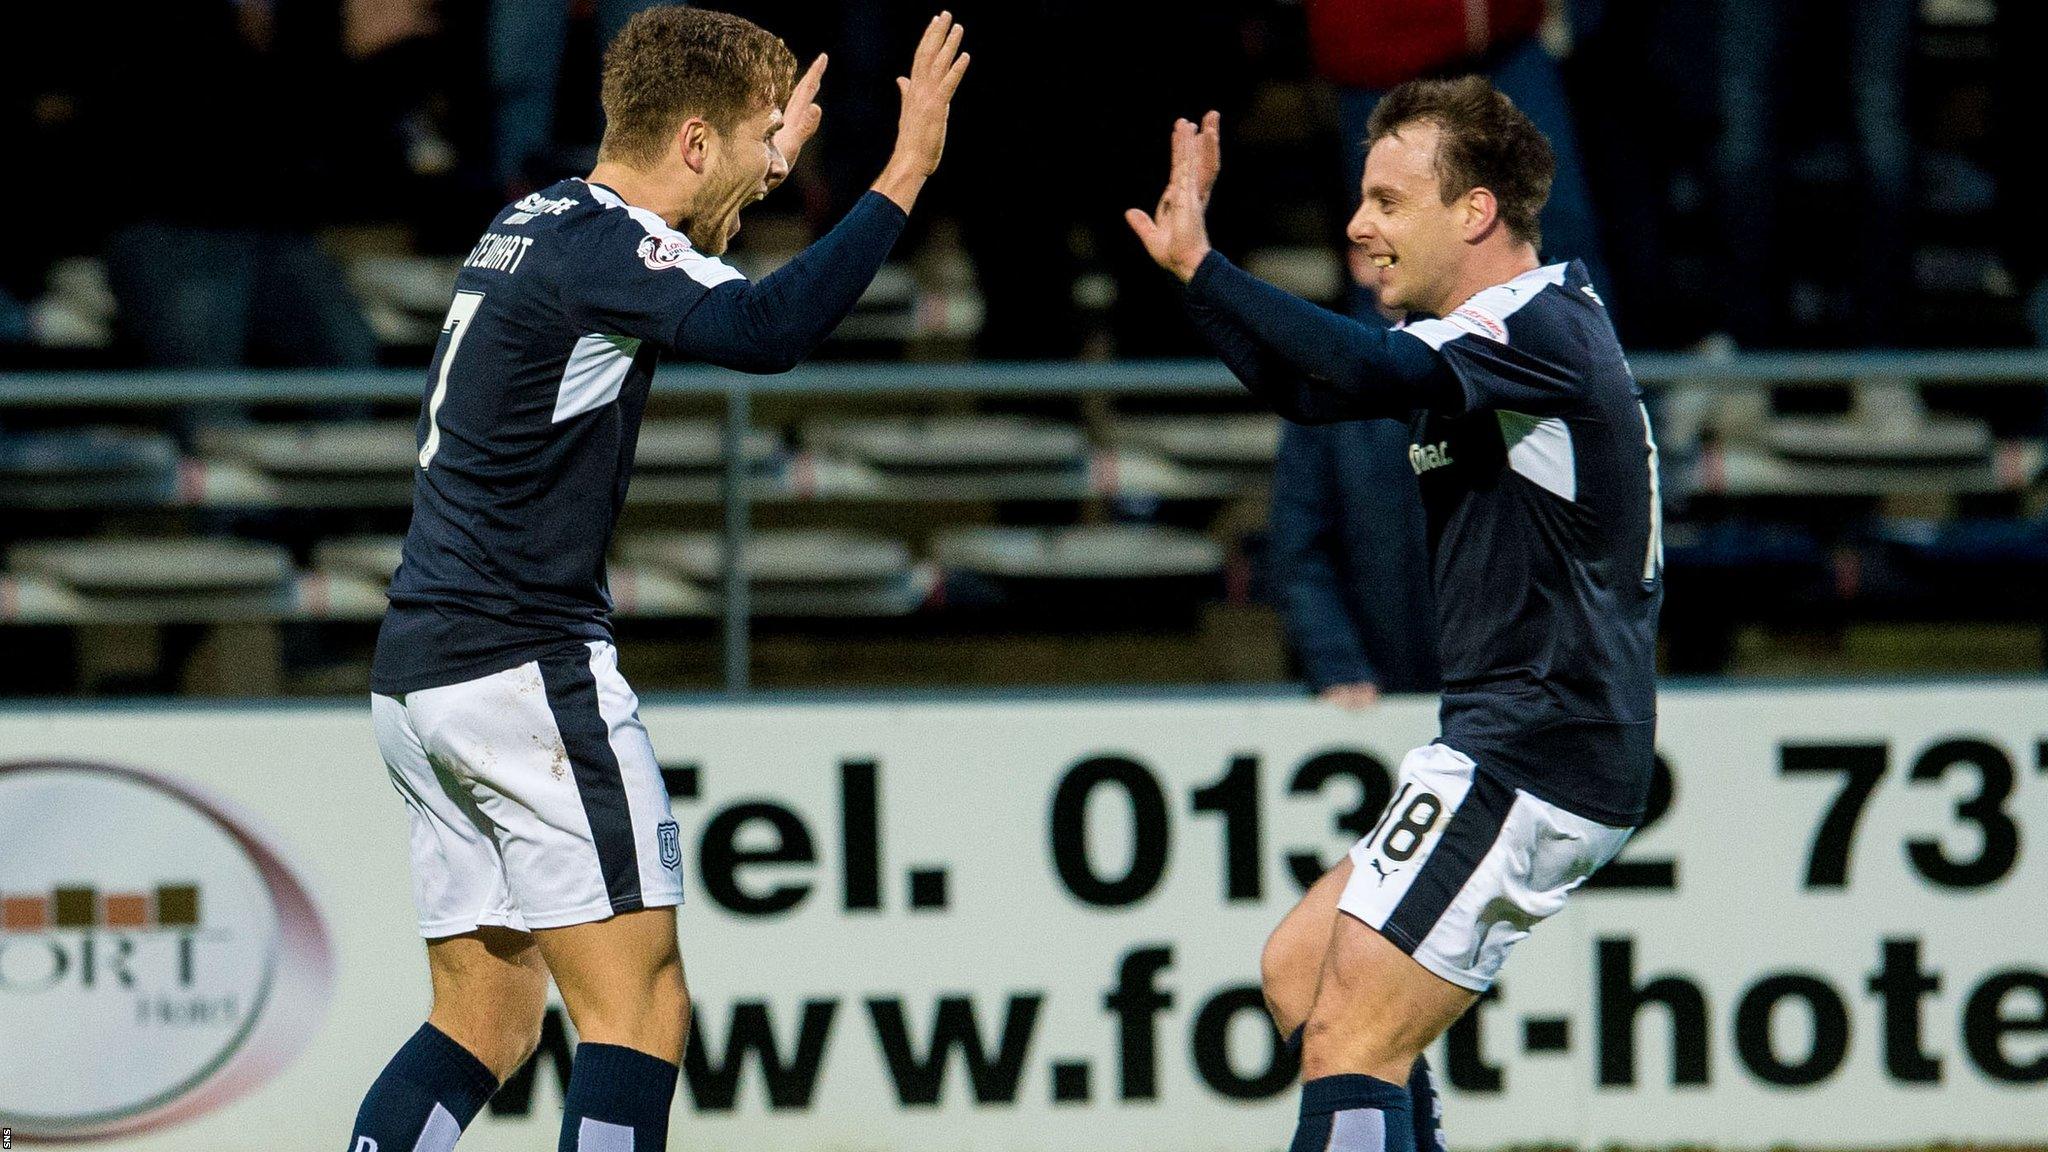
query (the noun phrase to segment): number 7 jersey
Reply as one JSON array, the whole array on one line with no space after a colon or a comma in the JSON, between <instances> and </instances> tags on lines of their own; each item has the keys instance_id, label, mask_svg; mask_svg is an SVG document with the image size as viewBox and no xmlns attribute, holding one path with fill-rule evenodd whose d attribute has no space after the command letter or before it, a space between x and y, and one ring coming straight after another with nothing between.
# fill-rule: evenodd
<instances>
[{"instance_id":1,"label":"number 7 jersey","mask_svg":"<svg viewBox=\"0 0 2048 1152\"><path fill-rule=\"evenodd\" d=\"M1637 825L1643 817L1654 753L1656 624L1663 593L1656 451L1639 393L1601 301L1578 262L1542 267L1478 294L1446 317L1411 323L1399 331L1429 344L1454 377L1462 403L1416 413L1409 459L1421 486L1428 524L1440 630L1443 741L1511 784L1578 815L1615 826Z\"/></svg>"},{"instance_id":2,"label":"number 7 jersey","mask_svg":"<svg viewBox=\"0 0 2048 1152\"><path fill-rule=\"evenodd\" d=\"M604 186L568 179L504 209L464 262L436 348L418 427L413 516L373 660L372 690L392 695L476 679L566 646L612 638L604 560L626 495L641 420L659 351L678 349L683 320L712 287L742 278L736 270L702 253L650 211L628 206Z\"/></svg>"}]
</instances>

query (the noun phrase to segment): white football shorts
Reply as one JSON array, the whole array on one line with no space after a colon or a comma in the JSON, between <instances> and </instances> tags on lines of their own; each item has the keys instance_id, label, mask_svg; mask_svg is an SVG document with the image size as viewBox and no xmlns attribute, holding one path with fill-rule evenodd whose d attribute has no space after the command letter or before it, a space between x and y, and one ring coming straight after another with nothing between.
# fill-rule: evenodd
<instances>
[{"instance_id":1,"label":"white football shorts","mask_svg":"<svg viewBox=\"0 0 2048 1152\"><path fill-rule=\"evenodd\" d=\"M469 682L372 699L375 735L392 782L410 809L413 889L421 934L430 939L462 934L487 925L529 931L592 922L630 911L682 903L679 835L651 744L637 713L637 698L618 670L616 648L605 642L592 643Z\"/></svg>"},{"instance_id":2,"label":"white football shorts","mask_svg":"<svg viewBox=\"0 0 2048 1152\"><path fill-rule=\"evenodd\" d=\"M1538 922L1560 911L1568 894L1620 851L1633 829L1611 827L1574 814L1491 777L1469 757L1440 743L1412 750L1402 762L1394 794L1379 824L1350 850L1354 870L1339 900L1339 908L1376 930L1441 979L1477 992L1491 987L1510 949Z\"/></svg>"}]
</instances>

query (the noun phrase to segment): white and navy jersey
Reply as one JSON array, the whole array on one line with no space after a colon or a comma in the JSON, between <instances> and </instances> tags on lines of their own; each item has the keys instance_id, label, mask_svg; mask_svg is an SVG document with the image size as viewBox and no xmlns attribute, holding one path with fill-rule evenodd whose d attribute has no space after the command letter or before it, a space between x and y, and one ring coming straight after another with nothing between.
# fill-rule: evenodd
<instances>
[{"instance_id":1,"label":"white and navy jersey","mask_svg":"<svg viewBox=\"0 0 2048 1152\"><path fill-rule=\"evenodd\" d=\"M1400 331L1432 347L1457 380L1463 405L1452 410L1422 410L1413 418L1410 462L1422 486L1439 607L1439 650L1444 672L1444 741L1531 792L1605 824L1628 825L1641 820L1654 750L1656 623L1663 591L1656 453L1641 399L1605 310L1579 262L1543 267L1479 294L1445 318L1411 323Z\"/></svg>"},{"instance_id":2,"label":"white and navy jersey","mask_svg":"<svg viewBox=\"0 0 2048 1152\"><path fill-rule=\"evenodd\" d=\"M1656 623L1663 590L1655 449L1641 399L1603 305L1578 262L1543 267L1480 293L1449 315L1386 332L1325 311L1263 283L1213 253L1189 284L1189 312L1235 373L1286 417L1308 423L1379 417L1409 421L1410 457L1426 507L1443 679L1442 740L1511 784L1576 814L1616 827L1639 823L1644 813L1654 753Z\"/></svg>"},{"instance_id":3,"label":"white and navy jersey","mask_svg":"<svg viewBox=\"0 0 2048 1152\"><path fill-rule=\"evenodd\" d=\"M463 263L434 355L418 425L413 515L373 663L373 691L394 694L463 682L522 664L549 651L612 639L605 559L627 491L639 429L658 355L665 351L745 370L774 372L791 366L842 319L885 258L902 225L902 211L872 193L826 238L759 285L749 285L735 269L694 249L684 235L600 185L569 179L503 209Z\"/></svg>"}]
</instances>

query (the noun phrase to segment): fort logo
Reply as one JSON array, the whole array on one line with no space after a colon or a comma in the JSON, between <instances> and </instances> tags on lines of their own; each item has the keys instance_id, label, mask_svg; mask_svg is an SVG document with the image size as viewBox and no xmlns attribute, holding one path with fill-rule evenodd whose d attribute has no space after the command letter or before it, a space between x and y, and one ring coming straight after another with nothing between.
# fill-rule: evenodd
<instances>
[{"instance_id":1,"label":"fort logo","mask_svg":"<svg viewBox=\"0 0 2048 1152\"><path fill-rule=\"evenodd\" d=\"M8 814L0 845L0 1036L0 1122L27 1139L91 1139L160 1128L203 1113L247 1093L290 1063L317 1029L330 994L333 964L326 928L310 894L266 833L226 802L171 777L119 766L69 761L0 763L0 810Z\"/></svg>"}]
</instances>

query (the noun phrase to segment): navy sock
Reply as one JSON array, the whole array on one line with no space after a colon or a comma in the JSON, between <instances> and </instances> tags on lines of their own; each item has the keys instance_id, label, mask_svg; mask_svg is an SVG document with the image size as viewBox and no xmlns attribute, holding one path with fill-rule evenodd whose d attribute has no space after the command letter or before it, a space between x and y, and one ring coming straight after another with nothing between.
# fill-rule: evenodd
<instances>
[{"instance_id":1,"label":"navy sock","mask_svg":"<svg viewBox=\"0 0 2048 1152\"><path fill-rule=\"evenodd\" d=\"M1438 1095L1431 1071L1424 1057L1419 1055L1411 1071L1408 1088L1413 1114L1416 1149L1420 1152L1443 1152L1447 1146L1442 1126L1442 1102Z\"/></svg>"},{"instance_id":2,"label":"navy sock","mask_svg":"<svg viewBox=\"0 0 2048 1152\"><path fill-rule=\"evenodd\" d=\"M463 1129L497 1090L499 1084L488 1068L461 1045L430 1024L423 1024L383 1069L360 1106L348 1152L451 1152Z\"/></svg>"},{"instance_id":3,"label":"navy sock","mask_svg":"<svg viewBox=\"0 0 2048 1152\"><path fill-rule=\"evenodd\" d=\"M1303 1087L1300 1120L1289 1152L1416 1152L1412 1111L1406 1088L1360 1074L1340 1074L1308 1081Z\"/></svg>"},{"instance_id":4,"label":"navy sock","mask_svg":"<svg viewBox=\"0 0 2048 1152\"><path fill-rule=\"evenodd\" d=\"M1415 1147L1419 1152L1444 1152L1447 1146L1442 1124L1442 1105L1426 1057L1418 1056L1407 1085L1414 1125ZM1297 1060L1300 1056L1305 1033L1305 1025L1301 1025L1288 1034L1283 1043L1286 1050Z\"/></svg>"},{"instance_id":5,"label":"navy sock","mask_svg":"<svg viewBox=\"0 0 2048 1152\"><path fill-rule=\"evenodd\" d=\"M665 1148L670 1109L676 1089L678 1066L628 1047L584 1042L575 1050L558 1152L662 1152Z\"/></svg>"}]
</instances>

